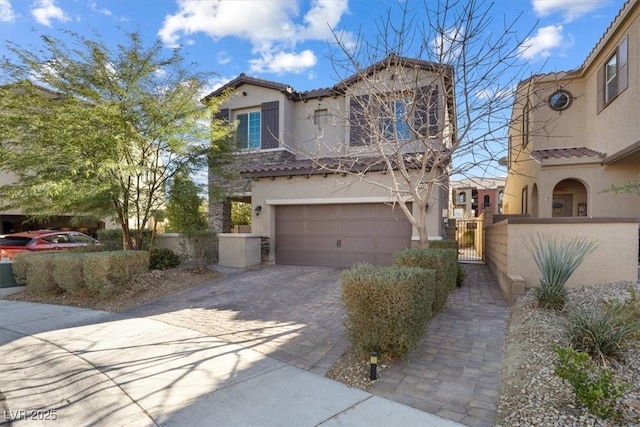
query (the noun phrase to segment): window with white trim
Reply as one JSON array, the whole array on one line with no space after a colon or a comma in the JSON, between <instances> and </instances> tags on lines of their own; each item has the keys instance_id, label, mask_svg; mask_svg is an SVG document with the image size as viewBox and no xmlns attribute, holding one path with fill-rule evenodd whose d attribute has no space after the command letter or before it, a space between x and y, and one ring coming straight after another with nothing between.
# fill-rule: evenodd
<instances>
[{"instance_id":1,"label":"window with white trim","mask_svg":"<svg viewBox=\"0 0 640 427\"><path fill-rule=\"evenodd\" d=\"M410 99L398 99L390 102L384 107L381 110L383 117L381 118L381 122L383 137L387 139L407 140L411 140L411 130L409 122L408 113L411 101Z\"/></svg>"},{"instance_id":2,"label":"window with white trim","mask_svg":"<svg viewBox=\"0 0 640 427\"><path fill-rule=\"evenodd\" d=\"M238 148L243 149L257 149L261 147L261 111L255 111L241 114L237 114L236 118L238 122L238 126L236 132L236 139Z\"/></svg>"},{"instance_id":3,"label":"window with white trim","mask_svg":"<svg viewBox=\"0 0 640 427\"><path fill-rule=\"evenodd\" d=\"M598 89L597 110L601 111L628 87L628 37L624 37L617 46L614 52L608 58L598 71L597 79Z\"/></svg>"}]
</instances>

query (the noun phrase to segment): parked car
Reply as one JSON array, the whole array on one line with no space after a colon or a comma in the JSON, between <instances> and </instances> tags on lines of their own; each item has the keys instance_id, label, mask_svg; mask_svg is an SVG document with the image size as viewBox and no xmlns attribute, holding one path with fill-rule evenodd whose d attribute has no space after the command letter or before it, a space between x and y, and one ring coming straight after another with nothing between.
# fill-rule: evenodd
<instances>
[{"instance_id":1,"label":"parked car","mask_svg":"<svg viewBox=\"0 0 640 427\"><path fill-rule=\"evenodd\" d=\"M21 232L7 235L0 238L0 258L12 260L16 253L24 252L62 250L99 244L97 240L83 233L75 231L49 230L38 230L36 231Z\"/></svg>"}]
</instances>

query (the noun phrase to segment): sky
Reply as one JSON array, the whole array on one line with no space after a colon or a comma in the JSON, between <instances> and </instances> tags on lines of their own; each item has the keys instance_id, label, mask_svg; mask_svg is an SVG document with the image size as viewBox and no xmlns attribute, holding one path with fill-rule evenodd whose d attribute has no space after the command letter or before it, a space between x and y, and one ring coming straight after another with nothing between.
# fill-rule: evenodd
<instances>
[{"instance_id":1,"label":"sky","mask_svg":"<svg viewBox=\"0 0 640 427\"><path fill-rule=\"evenodd\" d=\"M336 35L349 48L359 39L372 40L380 34L381 22L390 15L395 26L401 6L407 7L414 22L426 22L424 2L432 5L439 0L0 0L0 56L8 55L5 42L10 41L30 49L39 47L40 35L51 35L64 39L63 30L70 30L92 39L99 34L104 42L113 46L124 41L123 32L138 31L147 46L159 40L168 51L179 47L188 61L194 63L198 71L214 73L206 88L205 95L244 73L250 76L286 84L300 92L332 86L349 75L337 72L330 58ZM626 0L475 0L482 5L494 4L489 13L490 24L482 34L500 34L507 24L517 19L517 24L510 31L527 47L518 52L518 60L531 71L517 77L524 78L532 74L572 70L580 67L621 8ZM506 172L494 159L506 154L506 128L503 123L501 131L489 130L494 141L491 145L484 145L490 167L472 167L467 174L478 176L505 176ZM481 164L474 155L457 153L463 170L467 161L475 165ZM512 92L517 79L497 89L496 93ZM487 130L475 129L469 135L475 140ZM507 123L509 112L505 111L499 121ZM467 0L454 0L465 5Z\"/></svg>"},{"instance_id":2,"label":"sky","mask_svg":"<svg viewBox=\"0 0 640 427\"><path fill-rule=\"evenodd\" d=\"M331 66L329 42L334 40L334 34L339 34L347 45L359 37L370 38L377 34L377 25L390 9L397 10L399 1L418 11L422 10L422 0L0 0L0 56L8 54L4 42L11 41L23 46L39 45L38 34L61 36L59 30L71 30L92 38L97 31L108 44L122 39L122 31L139 31L147 44L159 39L168 49L178 47L202 71L217 73L210 83L210 88L214 89L243 73L255 77L287 84L300 91L333 86L340 78ZM520 16L515 30L523 38L534 28L526 43L528 48L521 53L521 60L526 61L538 72L566 71L579 67L622 6L625 0L495 0L491 13L496 29Z\"/></svg>"}]
</instances>

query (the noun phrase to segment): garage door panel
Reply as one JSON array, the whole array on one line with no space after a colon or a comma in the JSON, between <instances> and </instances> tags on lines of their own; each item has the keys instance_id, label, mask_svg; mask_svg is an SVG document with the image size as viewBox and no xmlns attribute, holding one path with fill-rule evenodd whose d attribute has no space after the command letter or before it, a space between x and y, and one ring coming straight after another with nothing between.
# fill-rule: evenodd
<instances>
[{"instance_id":1,"label":"garage door panel","mask_svg":"<svg viewBox=\"0 0 640 427\"><path fill-rule=\"evenodd\" d=\"M287 219L291 218L298 219L302 218L304 216L305 206L300 206L293 205L291 206L277 206L277 218L282 219L287 218Z\"/></svg>"},{"instance_id":2,"label":"garage door panel","mask_svg":"<svg viewBox=\"0 0 640 427\"><path fill-rule=\"evenodd\" d=\"M288 220L284 218L278 218L276 222L276 229L279 230L282 235L286 234L301 235L305 232L304 225L305 227L305 222L299 219L294 219L292 218Z\"/></svg>"},{"instance_id":3,"label":"garage door panel","mask_svg":"<svg viewBox=\"0 0 640 427\"><path fill-rule=\"evenodd\" d=\"M340 218L359 219L374 218L377 216L377 212L376 205L372 204L367 204L363 205L357 204L353 204L351 205L348 204L344 205L340 205Z\"/></svg>"},{"instance_id":4,"label":"garage door panel","mask_svg":"<svg viewBox=\"0 0 640 427\"><path fill-rule=\"evenodd\" d=\"M376 222L375 229L377 236L390 236L405 235L411 232L411 225L407 220L403 221L389 220L382 220Z\"/></svg>"},{"instance_id":5,"label":"garage door panel","mask_svg":"<svg viewBox=\"0 0 640 427\"><path fill-rule=\"evenodd\" d=\"M319 219L338 218L339 214L339 205L309 205L305 207L306 209L306 218L311 219Z\"/></svg>"},{"instance_id":6,"label":"garage door panel","mask_svg":"<svg viewBox=\"0 0 640 427\"><path fill-rule=\"evenodd\" d=\"M329 234L335 237L339 232L339 223L336 219L330 220L326 220L321 220L307 221L307 230L306 230L308 234L317 234L324 235Z\"/></svg>"},{"instance_id":7,"label":"garage door panel","mask_svg":"<svg viewBox=\"0 0 640 427\"><path fill-rule=\"evenodd\" d=\"M377 238L373 236L367 237L344 237L340 239L341 243L340 248L344 252L350 251L371 252L377 252Z\"/></svg>"},{"instance_id":8,"label":"garage door panel","mask_svg":"<svg viewBox=\"0 0 640 427\"><path fill-rule=\"evenodd\" d=\"M371 235L372 231L376 230L377 226L377 221L373 220L357 220L350 219L346 220L342 220L341 234L344 236L353 235Z\"/></svg>"}]
</instances>

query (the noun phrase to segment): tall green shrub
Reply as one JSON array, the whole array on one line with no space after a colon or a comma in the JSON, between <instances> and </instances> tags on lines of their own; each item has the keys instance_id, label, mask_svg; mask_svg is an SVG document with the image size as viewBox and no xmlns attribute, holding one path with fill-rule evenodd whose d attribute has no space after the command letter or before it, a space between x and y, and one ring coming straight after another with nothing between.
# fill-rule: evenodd
<instances>
[{"instance_id":1,"label":"tall green shrub","mask_svg":"<svg viewBox=\"0 0 640 427\"><path fill-rule=\"evenodd\" d=\"M411 248L394 254L393 265L400 267L415 267L426 268L435 270L435 279L433 292L434 296L433 299L432 312L434 315L443 310L446 305L449 295L456 287L456 280L458 272L456 259L457 255L457 250L450 249L418 248Z\"/></svg>"},{"instance_id":2,"label":"tall green shrub","mask_svg":"<svg viewBox=\"0 0 640 427\"><path fill-rule=\"evenodd\" d=\"M83 272L86 286L92 293L100 298L107 298L124 289L135 277L148 271L149 265L149 253L145 251L123 251L116 251L89 253L84 254L83 261Z\"/></svg>"},{"instance_id":3,"label":"tall green shrub","mask_svg":"<svg viewBox=\"0 0 640 427\"><path fill-rule=\"evenodd\" d=\"M60 288L56 284L53 275L53 268L55 264L55 259L59 253L53 252L43 252L41 253L31 253L19 258L21 262L25 262L25 283L28 291L38 294L60 292Z\"/></svg>"},{"instance_id":4,"label":"tall green shrub","mask_svg":"<svg viewBox=\"0 0 640 427\"><path fill-rule=\"evenodd\" d=\"M427 323L431 316L432 294L435 271L414 267L378 267L365 264L359 264L341 274L342 287L342 298L346 308L345 325L348 337L354 348L364 356L373 351L393 357L403 358L417 343L425 331Z\"/></svg>"},{"instance_id":5,"label":"tall green shrub","mask_svg":"<svg viewBox=\"0 0 640 427\"><path fill-rule=\"evenodd\" d=\"M83 260L84 252L70 252L58 253L53 266L53 278L56 285L64 291L70 294L76 294L86 289L83 271Z\"/></svg>"},{"instance_id":6,"label":"tall green shrub","mask_svg":"<svg viewBox=\"0 0 640 427\"><path fill-rule=\"evenodd\" d=\"M459 242L456 240L436 240L430 241L429 248L440 249L452 249L456 251L456 261L458 260L458 256ZM459 262L457 267L456 284L457 287L461 287L463 284L467 276L467 273Z\"/></svg>"},{"instance_id":7,"label":"tall green shrub","mask_svg":"<svg viewBox=\"0 0 640 427\"><path fill-rule=\"evenodd\" d=\"M538 303L541 307L556 309L562 309L566 303L567 293L565 285L569 278L582 263L598 246L597 242L581 237L576 237L568 239L558 238L537 234L523 238L524 244L531 252L538 268L542 275L540 285L535 291Z\"/></svg>"}]
</instances>

